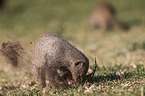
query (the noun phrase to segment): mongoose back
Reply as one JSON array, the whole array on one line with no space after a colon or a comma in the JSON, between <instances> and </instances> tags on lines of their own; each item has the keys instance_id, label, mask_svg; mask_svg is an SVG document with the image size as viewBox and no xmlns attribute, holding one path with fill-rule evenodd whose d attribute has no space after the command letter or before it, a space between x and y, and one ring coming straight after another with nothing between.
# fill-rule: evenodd
<instances>
[{"instance_id":1,"label":"mongoose back","mask_svg":"<svg viewBox=\"0 0 145 96\"><path fill-rule=\"evenodd\" d=\"M89 64L89 60L87 58L82 52L77 49L72 45L65 40L55 34L46 32L47 33L43 33L36 41L36 43L34 49L33 58L32 63L35 71L34 72L37 78L38 82L41 86L41 87L45 87L46 86L45 79L46 77L44 76L47 76L50 84L53 88L57 88L55 89L61 88L65 89L69 87L69 81L73 81L77 84L79 84L85 79L87 71L88 71Z\"/></svg>"}]
</instances>

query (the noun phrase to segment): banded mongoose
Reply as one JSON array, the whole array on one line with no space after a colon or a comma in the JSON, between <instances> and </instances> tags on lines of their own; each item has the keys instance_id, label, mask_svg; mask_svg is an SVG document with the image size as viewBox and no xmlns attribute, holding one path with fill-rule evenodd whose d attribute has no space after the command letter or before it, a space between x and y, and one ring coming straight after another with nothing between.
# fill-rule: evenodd
<instances>
[{"instance_id":1,"label":"banded mongoose","mask_svg":"<svg viewBox=\"0 0 145 96\"><path fill-rule=\"evenodd\" d=\"M121 30L121 26L117 23L116 18L116 11L114 7L109 3L105 2L100 2L102 3L98 3L95 7L91 13L89 18L89 22L92 28L96 28L98 27L102 29L103 30L114 29Z\"/></svg>"},{"instance_id":2,"label":"banded mongoose","mask_svg":"<svg viewBox=\"0 0 145 96\"><path fill-rule=\"evenodd\" d=\"M43 33L36 41L34 48L32 64L33 64L34 72L37 78L39 85L41 85L41 87L45 87L46 86L46 82L45 81L47 75L50 84L52 87L57 89L60 88L66 89L67 88L70 86L69 81L73 81L78 85L85 80L89 65L89 61L85 55L80 51L68 42L60 37L52 33L46 32L47 33Z\"/></svg>"}]
</instances>

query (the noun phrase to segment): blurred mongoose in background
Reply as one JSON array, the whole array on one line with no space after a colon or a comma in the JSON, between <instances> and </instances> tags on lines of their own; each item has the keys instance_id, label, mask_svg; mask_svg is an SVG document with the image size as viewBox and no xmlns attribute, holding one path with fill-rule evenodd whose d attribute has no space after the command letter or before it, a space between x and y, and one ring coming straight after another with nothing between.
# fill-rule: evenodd
<instances>
[{"instance_id":1,"label":"blurred mongoose in background","mask_svg":"<svg viewBox=\"0 0 145 96\"><path fill-rule=\"evenodd\" d=\"M110 4L106 2L102 2L98 4L97 4L91 13L89 18L89 22L92 28L96 28L98 27L102 29L102 30L115 29L121 29L120 25L117 23L116 18L116 11L114 7Z\"/></svg>"},{"instance_id":2,"label":"blurred mongoose in background","mask_svg":"<svg viewBox=\"0 0 145 96\"><path fill-rule=\"evenodd\" d=\"M89 65L89 61L86 56L72 45L65 40L55 34L46 32L47 33L43 33L36 41L36 43L34 47L33 58L32 62L35 75L36 75L38 82L41 86L41 87L45 87L46 85L45 79L47 77L51 86L56 89L61 88L65 89L69 87L69 81L73 81L77 84L79 84L85 80L87 71L88 71Z\"/></svg>"}]
</instances>

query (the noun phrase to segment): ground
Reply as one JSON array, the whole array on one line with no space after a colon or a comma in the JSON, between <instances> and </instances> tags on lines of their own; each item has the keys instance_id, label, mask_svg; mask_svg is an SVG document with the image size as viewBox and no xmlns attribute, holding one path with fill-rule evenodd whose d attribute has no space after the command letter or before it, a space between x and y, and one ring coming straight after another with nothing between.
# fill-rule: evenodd
<instances>
[{"instance_id":1,"label":"ground","mask_svg":"<svg viewBox=\"0 0 145 96\"><path fill-rule=\"evenodd\" d=\"M1 55L0 58L0 96L3 95L36 95L40 96L42 95L46 96L51 95L68 95L72 96L81 95L126 95L135 96L145 94L145 37L145 19L144 15L145 5L145 1L143 0L138 1L134 0L130 1L124 0L119 1L109 0L115 7L117 11L117 19L120 24L126 29L122 31L115 30L103 31L99 29L93 30L89 25L88 20L89 14L94 6L98 0L90 0L92 1L84 0L62 0L64 1L56 0L30 0L15 0L15 2L12 0L7 0L5 4L6 4L4 9L0 10L0 43L7 41L19 41L22 46L26 52L31 55L36 38L41 34L45 32L52 32L60 36L72 44L83 52L89 58L90 62L90 67L89 72L91 72L94 66L95 62L95 56L97 61L99 68L95 73L94 77L91 81L79 86L78 88L72 88L67 90L63 90L55 91L48 87L41 90L34 81L35 81L34 76L30 73L30 69L25 68L16 69L12 67ZM30 63L30 60L27 60L28 64Z\"/></svg>"}]
</instances>

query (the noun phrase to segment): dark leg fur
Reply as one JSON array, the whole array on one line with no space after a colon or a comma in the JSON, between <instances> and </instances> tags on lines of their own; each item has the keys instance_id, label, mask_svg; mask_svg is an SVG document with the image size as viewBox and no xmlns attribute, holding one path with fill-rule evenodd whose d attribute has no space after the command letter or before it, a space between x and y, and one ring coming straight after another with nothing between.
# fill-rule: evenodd
<instances>
[{"instance_id":1,"label":"dark leg fur","mask_svg":"<svg viewBox=\"0 0 145 96\"><path fill-rule=\"evenodd\" d=\"M36 74L38 82L41 87L42 88L46 87L46 84L45 79L46 81L45 74L45 70L44 66L42 67L38 67L37 70L37 74Z\"/></svg>"}]
</instances>

